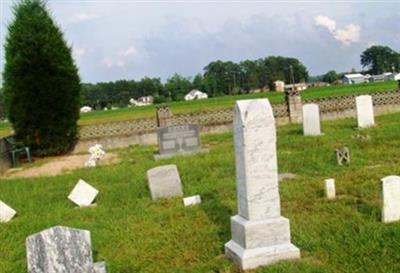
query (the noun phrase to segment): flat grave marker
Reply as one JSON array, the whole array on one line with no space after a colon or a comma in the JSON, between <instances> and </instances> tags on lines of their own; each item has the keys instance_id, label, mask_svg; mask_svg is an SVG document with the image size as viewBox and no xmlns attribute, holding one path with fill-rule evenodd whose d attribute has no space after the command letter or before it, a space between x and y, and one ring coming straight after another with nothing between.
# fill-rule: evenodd
<instances>
[{"instance_id":1,"label":"flat grave marker","mask_svg":"<svg viewBox=\"0 0 400 273\"><path fill-rule=\"evenodd\" d=\"M80 207L86 207L91 206L93 202L98 194L98 190L96 189L86 182L84 180L80 179L68 197L67 198Z\"/></svg>"}]
</instances>

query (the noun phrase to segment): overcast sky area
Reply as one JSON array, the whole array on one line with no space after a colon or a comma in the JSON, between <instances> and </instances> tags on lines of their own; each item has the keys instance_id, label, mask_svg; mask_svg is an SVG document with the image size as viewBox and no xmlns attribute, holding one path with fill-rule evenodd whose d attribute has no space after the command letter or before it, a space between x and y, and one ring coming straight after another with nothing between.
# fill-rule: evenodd
<instances>
[{"instance_id":1,"label":"overcast sky area","mask_svg":"<svg viewBox=\"0 0 400 273\"><path fill-rule=\"evenodd\" d=\"M218 60L238 62L247 59L255 59L272 55L278 55L298 58L308 69L311 75L323 74L329 70L349 71L353 68L360 69L360 53L368 47L375 44L386 45L396 50L400 50L400 1L360 1L356 2L342 1L288 1L284 2L270 1L126 1L80 1L74 0L62 1L50 0L47 5L55 20L64 32L66 39L73 49L73 53L83 82L100 82L124 79L133 79L138 80L144 76L159 77L164 81L175 73L190 76L203 72L203 67L212 61ZM12 20L12 8L14 1L1 1L1 72L4 64L4 43L8 25Z\"/></svg>"}]
</instances>

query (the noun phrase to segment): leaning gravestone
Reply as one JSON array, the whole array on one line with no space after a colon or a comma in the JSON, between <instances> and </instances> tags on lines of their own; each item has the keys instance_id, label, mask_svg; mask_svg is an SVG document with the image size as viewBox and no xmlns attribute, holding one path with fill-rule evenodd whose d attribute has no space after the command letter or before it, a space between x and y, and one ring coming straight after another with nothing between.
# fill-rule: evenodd
<instances>
[{"instance_id":1,"label":"leaning gravestone","mask_svg":"<svg viewBox=\"0 0 400 273\"><path fill-rule=\"evenodd\" d=\"M153 168L147 171L147 176L152 199L165 198L174 197L183 195L181 182L179 174L176 165L164 165L166 166L161 166Z\"/></svg>"},{"instance_id":2,"label":"leaning gravestone","mask_svg":"<svg viewBox=\"0 0 400 273\"><path fill-rule=\"evenodd\" d=\"M303 107L303 131L304 135L308 136L319 135L321 134L319 106L316 104L305 104Z\"/></svg>"},{"instance_id":3,"label":"leaning gravestone","mask_svg":"<svg viewBox=\"0 0 400 273\"><path fill-rule=\"evenodd\" d=\"M360 128L364 128L374 126L375 122L374 121L374 114L372 98L370 95L364 95L360 96L356 96L356 105L357 115L358 127Z\"/></svg>"},{"instance_id":4,"label":"leaning gravestone","mask_svg":"<svg viewBox=\"0 0 400 273\"><path fill-rule=\"evenodd\" d=\"M276 143L276 133L275 122L271 106L267 99L237 101L235 109L234 126L234 137L236 164L236 171L238 206L238 215L231 217L232 240L225 244L225 253L244 270L254 268L283 260L300 258L300 250L290 242L290 229L289 220L280 215L280 198L278 184L278 177Z\"/></svg>"},{"instance_id":5,"label":"leaning gravestone","mask_svg":"<svg viewBox=\"0 0 400 273\"><path fill-rule=\"evenodd\" d=\"M80 207L86 207L91 206L96 197L98 193L98 190L93 187L84 181L84 180L80 179L68 197L69 201L70 200Z\"/></svg>"},{"instance_id":6,"label":"leaning gravestone","mask_svg":"<svg viewBox=\"0 0 400 273\"><path fill-rule=\"evenodd\" d=\"M190 154L195 153L201 151L201 144L199 130L199 125L174 125L158 129L157 134L159 149L159 154L154 156L157 159L168 158L180 154Z\"/></svg>"},{"instance_id":7,"label":"leaning gravestone","mask_svg":"<svg viewBox=\"0 0 400 273\"><path fill-rule=\"evenodd\" d=\"M6 223L10 221L15 216L16 212L16 211L3 202L1 200L0 202L0 222L2 223Z\"/></svg>"},{"instance_id":8,"label":"leaning gravestone","mask_svg":"<svg viewBox=\"0 0 400 273\"><path fill-rule=\"evenodd\" d=\"M26 244L28 267L28 273L106 273L105 262L93 263L90 232L86 230L75 229L61 226L57 226L30 236L26 239Z\"/></svg>"},{"instance_id":9,"label":"leaning gravestone","mask_svg":"<svg viewBox=\"0 0 400 273\"><path fill-rule=\"evenodd\" d=\"M400 219L400 176L388 176L382 179L381 178L382 184L382 197L383 201L382 212L382 221L386 223L390 222L399 221Z\"/></svg>"}]
</instances>

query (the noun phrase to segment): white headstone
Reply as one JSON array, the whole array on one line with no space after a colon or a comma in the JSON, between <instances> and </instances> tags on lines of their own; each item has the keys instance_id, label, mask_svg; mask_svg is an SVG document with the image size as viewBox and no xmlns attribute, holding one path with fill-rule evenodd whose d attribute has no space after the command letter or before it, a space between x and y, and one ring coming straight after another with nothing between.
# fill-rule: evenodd
<instances>
[{"instance_id":1,"label":"white headstone","mask_svg":"<svg viewBox=\"0 0 400 273\"><path fill-rule=\"evenodd\" d=\"M26 238L26 246L28 266L28 273L53 273L57 272L64 273L106 273L105 263L93 263L91 240L89 231L85 230L75 229L61 226L57 226L32 235Z\"/></svg>"},{"instance_id":2,"label":"white headstone","mask_svg":"<svg viewBox=\"0 0 400 273\"><path fill-rule=\"evenodd\" d=\"M183 195L181 182L179 174L176 165L164 165L166 166L161 166L153 168L147 171L147 176L152 199L174 197Z\"/></svg>"},{"instance_id":3,"label":"white headstone","mask_svg":"<svg viewBox=\"0 0 400 273\"><path fill-rule=\"evenodd\" d=\"M235 109L234 126L234 139L236 159L236 172L238 207L238 215L231 217L232 240L225 244L225 253L245 270L287 259L300 258L300 250L290 242L290 229L289 220L280 215L280 200L278 184L278 177L276 143L276 133L275 122L271 106L267 99L237 101Z\"/></svg>"},{"instance_id":4,"label":"white headstone","mask_svg":"<svg viewBox=\"0 0 400 273\"><path fill-rule=\"evenodd\" d=\"M0 222L2 223L6 223L8 222L15 216L16 212L16 211L3 202L1 200L0 202Z\"/></svg>"},{"instance_id":5,"label":"white headstone","mask_svg":"<svg viewBox=\"0 0 400 273\"><path fill-rule=\"evenodd\" d=\"M311 135L309 136L317 135L321 135L320 120L319 106L316 104L306 104L304 105L303 106L303 131L304 135Z\"/></svg>"},{"instance_id":6,"label":"white headstone","mask_svg":"<svg viewBox=\"0 0 400 273\"><path fill-rule=\"evenodd\" d=\"M382 221L386 223L400 220L400 176L388 176L381 179L382 183L382 195L383 199L382 214Z\"/></svg>"},{"instance_id":7,"label":"white headstone","mask_svg":"<svg viewBox=\"0 0 400 273\"><path fill-rule=\"evenodd\" d=\"M69 201L70 200L80 207L86 207L91 206L96 197L98 193L98 190L93 187L84 181L84 180L80 179L68 197Z\"/></svg>"},{"instance_id":8,"label":"white headstone","mask_svg":"<svg viewBox=\"0 0 400 273\"><path fill-rule=\"evenodd\" d=\"M335 180L331 178L332 179L326 179L325 182L325 193L327 198L330 199L334 199L336 197L335 184Z\"/></svg>"},{"instance_id":9,"label":"white headstone","mask_svg":"<svg viewBox=\"0 0 400 273\"><path fill-rule=\"evenodd\" d=\"M374 121L374 114L372 98L370 95L364 95L360 96L357 96L356 99L357 119L359 128L364 128L374 126L375 122Z\"/></svg>"},{"instance_id":10,"label":"white headstone","mask_svg":"<svg viewBox=\"0 0 400 273\"><path fill-rule=\"evenodd\" d=\"M201 199L200 195L195 195L193 196L188 197L184 198L183 197L184 206L187 206L196 205L201 203Z\"/></svg>"}]
</instances>

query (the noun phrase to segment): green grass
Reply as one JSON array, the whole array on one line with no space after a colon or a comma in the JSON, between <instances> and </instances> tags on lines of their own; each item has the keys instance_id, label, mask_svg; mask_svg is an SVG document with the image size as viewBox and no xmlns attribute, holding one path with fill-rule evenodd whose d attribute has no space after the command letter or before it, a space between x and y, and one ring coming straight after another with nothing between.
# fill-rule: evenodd
<instances>
[{"instance_id":1,"label":"green grass","mask_svg":"<svg viewBox=\"0 0 400 273\"><path fill-rule=\"evenodd\" d=\"M207 154L176 158L155 162L153 156L156 146L134 146L119 151L123 161L117 165L78 170L63 176L7 180L0 180L0 198L18 211L18 216L10 223L0 225L0 273L26 272L25 237L55 225L62 225L91 230L95 261L106 260L110 273L144 272L149 273L180 272L206 272L235 273L240 272L223 254L223 245L231 238L229 218L237 213L234 159L231 133L203 137L203 142L211 151ZM293 243L301 249L302 259L283 262L256 270L257 273L279 273L283 272L304 273L380 272L391 273L400 272L400 223L384 224L380 221L381 201L381 179L387 175L400 174L400 159L398 155L400 144L400 113L376 117L377 126L370 129L358 130L354 119L322 123L324 135L317 137L303 137L300 125L290 125L278 128L278 150L279 172L294 172L298 177L280 183L282 214L290 219ZM184 208L180 198L152 202L150 197L145 174L148 169L163 164L176 164L180 172L185 196L200 194L203 200L202 205ZM84 179L100 190L96 208L77 209L65 198L79 178ZM351 150L351 164L347 166L337 166L333 150L346 144ZM323 195L323 180L332 177L336 180L337 200L327 201Z\"/></svg>"},{"instance_id":2,"label":"green grass","mask_svg":"<svg viewBox=\"0 0 400 273\"><path fill-rule=\"evenodd\" d=\"M174 114L214 110L233 107L236 100L260 98L268 98L272 104L284 102L284 93L268 92L266 93L250 94L231 96L227 96L212 98L205 100L172 102L168 104ZM383 82L366 84L348 85L344 85L316 88L310 88L302 93L302 99L307 100L330 96L339 96L353 94L362 94L374 92L394 90L397 88L397 83L393 81L389 82ZM98 111L82 114L78 124L82 125L86 125L119 121L143 118L155 117L155 105L132 108L124 108L107 111ZM11 128L9 123L0 123L0 136L4 136L10 134Z\"/></svg>"}]
</instances>

